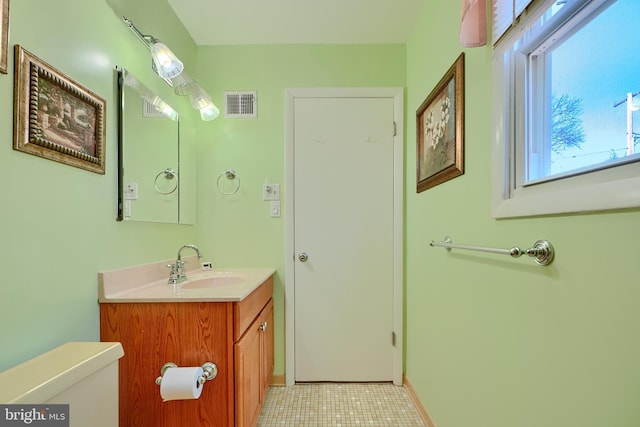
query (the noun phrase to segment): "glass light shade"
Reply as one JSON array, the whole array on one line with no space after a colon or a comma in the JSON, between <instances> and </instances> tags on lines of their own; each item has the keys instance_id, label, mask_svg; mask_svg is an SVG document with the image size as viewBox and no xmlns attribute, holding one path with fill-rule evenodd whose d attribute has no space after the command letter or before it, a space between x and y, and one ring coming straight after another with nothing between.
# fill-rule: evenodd
<instances>
[{"instance_id":1,"label":"glass light shade","mask_svg":"<svg viewBox=\"0 0 640 427\"><path fill-rule=\"evenodd\" d=\"M186 71L184 71L176 77L171 80L172 85L174 89L174 94L181 96L189 96L198 86L196 82L188 75Z\"/></svg>"},{"instance_id":2,"label":"glass light shade","mask_svg":"<svg viewBox=\"0 0 640 427\"><path fill-rule=\"evenodd\" d=\"M218 117L220 112L218 108L211 102L209 104L202 108L200 110L201 119L205 121L209 121L214 119Z\"/></svg>"},{"instance_id":3,"label":"glass light shade","mask_svg":"<svg viewBox=\"0 0 640 427\"><path fill-rule=\"evenodd\" d=\"M150 47L152 58L158 73L162 78L169 79L175 78L177 76L184 70L184 65L167 46L157 40L154 40Z\"/></svg>"},{"instance_id":4,"label":"glass light shade","mask_svg":"<svg viewBox=\"0 0 640 427\"><path fill-rule=\"evenodd\" d=\"M204 108L212 102L210 97L200 86L196 84L192 91L190 95L190 100L193 108L200 110Z\"/></svg>"}]
</instances>

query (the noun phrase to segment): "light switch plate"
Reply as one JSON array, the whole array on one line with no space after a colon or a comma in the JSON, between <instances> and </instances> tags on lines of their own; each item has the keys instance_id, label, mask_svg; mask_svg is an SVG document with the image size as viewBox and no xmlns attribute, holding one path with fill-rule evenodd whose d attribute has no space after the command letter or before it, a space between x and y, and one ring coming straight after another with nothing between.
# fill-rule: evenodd
<instances>
[{"instance_id":1,"label":"light switch plate","mask_svg":"<svg viewBox=\"0 0 640 427\"><path fill-rule=\"evenodd\" d=\"M270 204L270 216L273 217L280 217L280 201L271 201Z\"/></svg>"},{"instance_id":2,"label":"light switch plate","mask_svg":"<svg viewBox=\"0 0 640 427\"><path fill-rule=\"evenodd\" d=\"M129 200L124 200L123 207L123 216L126 217L130 217L131 215L131 201Z\"/></svg>"}]
</instances>

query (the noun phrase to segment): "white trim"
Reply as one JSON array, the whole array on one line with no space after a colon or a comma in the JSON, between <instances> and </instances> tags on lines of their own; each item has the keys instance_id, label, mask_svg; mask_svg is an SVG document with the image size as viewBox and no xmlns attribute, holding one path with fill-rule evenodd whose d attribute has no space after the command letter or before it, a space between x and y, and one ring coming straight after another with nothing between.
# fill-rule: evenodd
<instances>
[{"instance_id":1,"label":"white trim","mask_svg":"<svg viewBox=\"0 0 640 427\"><path fill-rule=\"evenodd\" d=\"M513 119L516 123L509 123L504 112L512 112L516 109L507 98L505 82L510 80L504 76L510 66L505 67L501 55L495 55L493 67L493 130L492 153L492 217L501 218L531 216L607 210L612 209L635 208L640 206L640 163L634 163L551 182L523 188L511 188L515 176L511 169L510 150L509 145L518 132L511 127L522 127L517 117Z\"/></svg>"},{"instance_id":2,"label":"white trim","mask_svg":"<svg viewBox=\"0 0 640 427\"><path fill-rule=\"evenodd\" d=\"M525 132L532 131L526 128L524 112L530 105L525 104L525 86L523 66L526 51L511 53L505 63L505 53L511 49L514 40L510 38L509 43L503 44L493 52L493 103L492 180L492 217L501 218L598 211L629 208L636 208L640 206L640 162L614 165L608 168L555 180L524 185L514 171L513 166L521 170L525 166L521 158L513 158L514 154L513 141L524 139ZM593 0L586 4L577 2L557 17L558 25L570 25L570 19L587 19L601 8L608 7L612 0ZM518 94L517 99L510 95L514 93Z\"/></svg>"},{"instance_id":3,"label":"white trim","mask_svg":"<svg viewBox=\"0 0 640 427\"><path fill-rule=\"evenodd\" d=\"M393 312L394 331L396 335L395 346L393 353L393 383L398 386L402 386L403 348L403 229L403 181L404 137L403 130L404 118L403 106L403 88L382 88L290 88L285 90L285 189L288 199L285 208L285 329L286 386L295 385L295 314L294 299L295 281L294 268L295 264L294 251L294 173L293 169L294 161L293 143L294 139L294 102L296 98L323 97L369 97L373 98L390 97L394 99L394 119L396 123L396 134L394 138L394 262L393 287L394 291Z\"/></svg>"}]
</instances>

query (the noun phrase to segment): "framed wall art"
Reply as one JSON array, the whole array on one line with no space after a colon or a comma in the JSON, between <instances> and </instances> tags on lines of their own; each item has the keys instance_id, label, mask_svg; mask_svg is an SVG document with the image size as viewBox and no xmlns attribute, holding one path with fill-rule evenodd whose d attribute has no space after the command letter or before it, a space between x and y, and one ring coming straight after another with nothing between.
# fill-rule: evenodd
<instances>
[{"instance_id":1,"label":"framed wall art","mask_svg":"<svg viewBox=\"0 0 640 427\"><path fill-rule=\"evenodd\" d=\"M462 53L431 92L416 112L417 122L417 154L416 165L418 193L447 181L464 173L464 53Z\"/></svg>"},{"instance_id":2,"label":"framed wall art","mask_svg":"<svg viewBox=\"0 0 640 427\"><path fill-rule=\"evenodd\" d=\"M0 0L0 72L6 74L7 74L8 50L8 38L9 16L9 0Z\"/></svg>"},{"instance_id":3,"label":"framed wall art","mask_svg":"<svg viewBox=\"0 0 640 427\"><path fill-rule=\"evenodd\" d=\"M106 101L91 91L18 45L15 45L14 123L14 149L101 174L105 174L105 119Z\"/></svg>"}]
</instances>

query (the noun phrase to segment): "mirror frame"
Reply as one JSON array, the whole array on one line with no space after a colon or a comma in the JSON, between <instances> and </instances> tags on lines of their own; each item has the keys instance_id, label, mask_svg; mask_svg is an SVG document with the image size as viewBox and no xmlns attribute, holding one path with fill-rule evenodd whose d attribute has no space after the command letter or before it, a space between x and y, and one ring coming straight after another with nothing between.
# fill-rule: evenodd
<instances>
[{"instance_id":1,"label":"mirror frame","mask_svg":"<svg viewBox=\"0 0 640 427\"><path fill-rule=\"evenodd\" d=\"M117 83L117 88L118 92L117 97L118 101L117 116L117 191L117 214L116 221L124 221L124 166L123 154L124 144L124 128L123 124L124 110L124 68L116 67Z\"/></svg>"}]
</instances>

